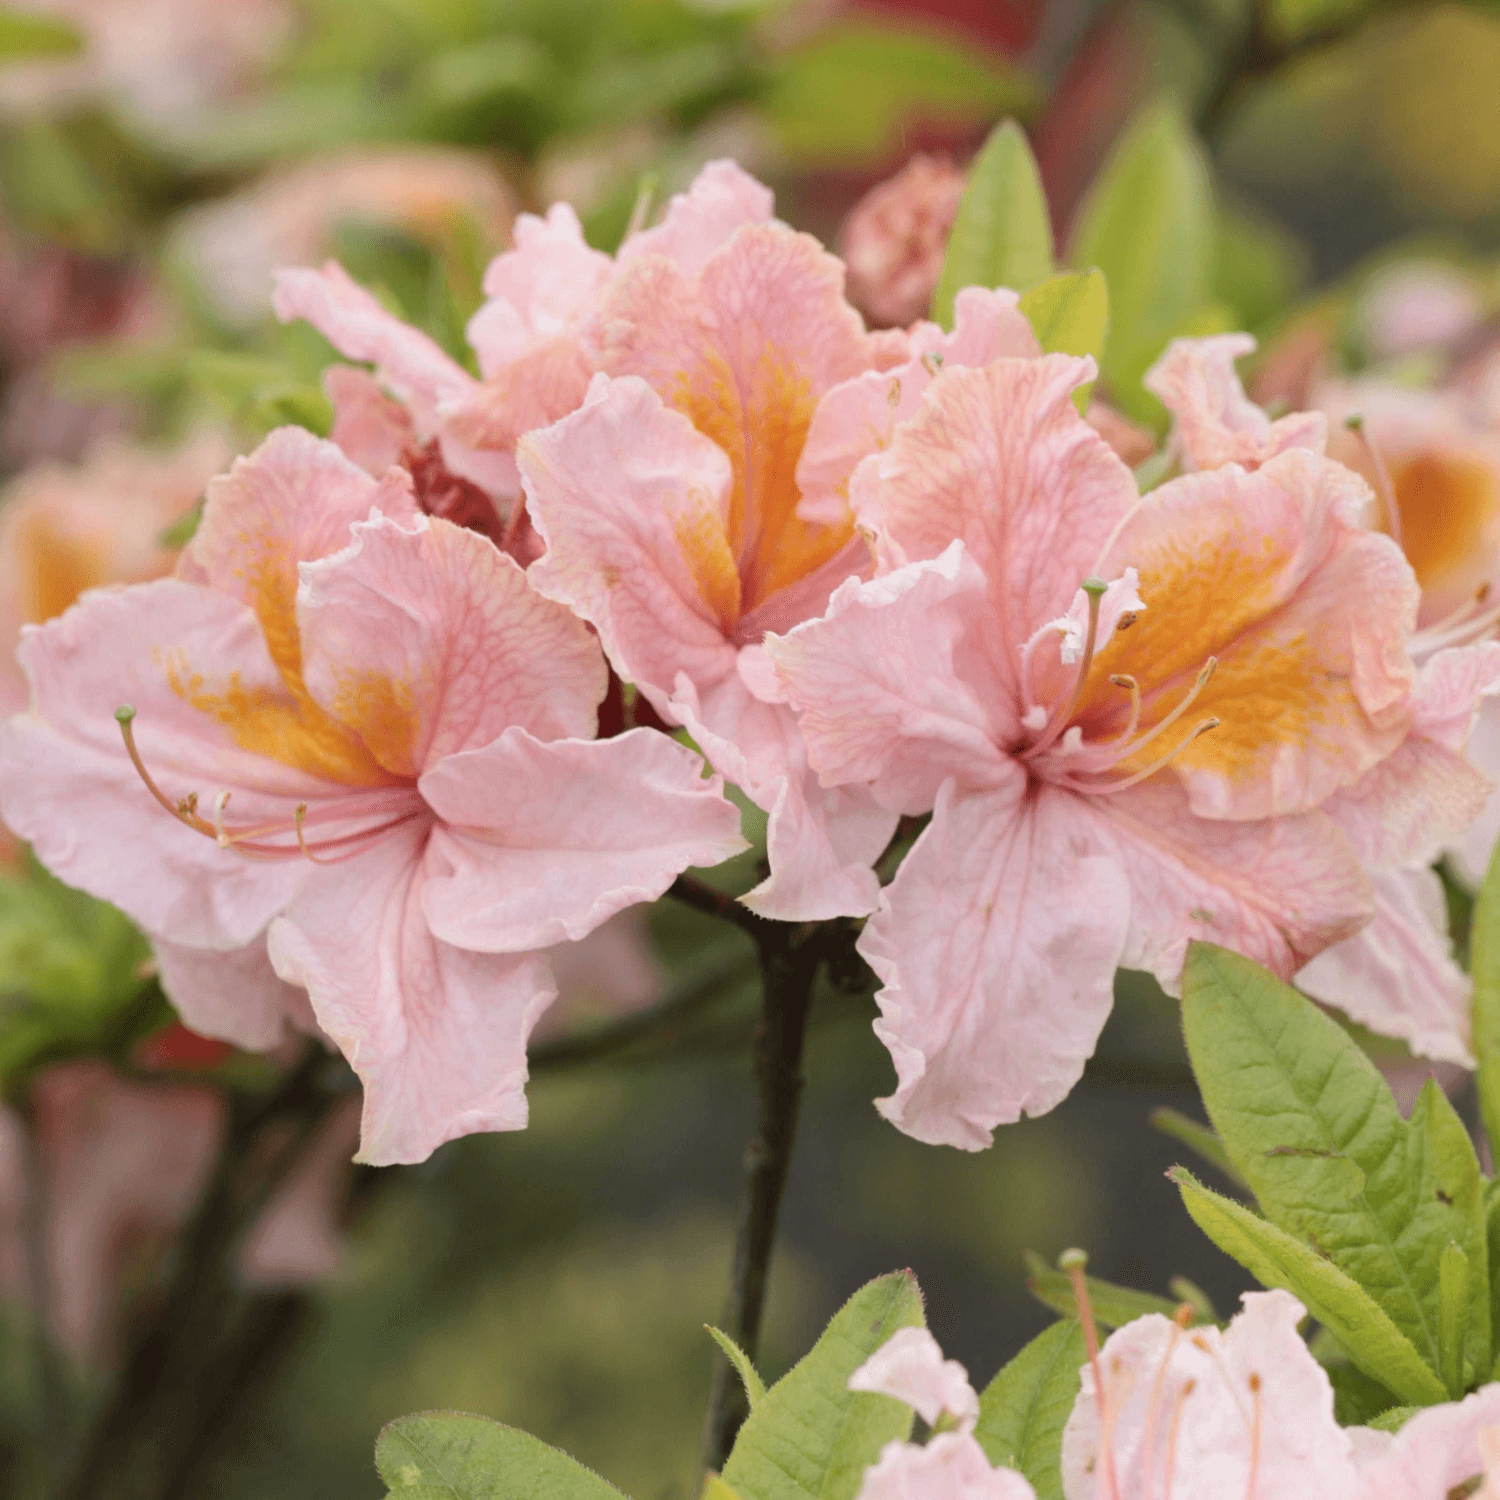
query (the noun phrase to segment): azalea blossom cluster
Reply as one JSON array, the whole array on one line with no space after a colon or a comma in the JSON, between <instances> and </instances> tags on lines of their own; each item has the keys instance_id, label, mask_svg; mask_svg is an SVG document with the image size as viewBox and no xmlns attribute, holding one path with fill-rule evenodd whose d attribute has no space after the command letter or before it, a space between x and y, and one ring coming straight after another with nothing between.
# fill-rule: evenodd
<instances>
[{"instance_id":1,"label":"azalea blossom cluster","mask_svg":"<svg viewBox=\"0 0 1500 1500\"><path fill-rule=\"evenodd\" d=\"M1500 1385L1488 1384L1461 1400L1428 1408L1407 1420L1396 1433L1369 1427L1340 1427L1335 1418L1333 1385L1297 1330L1306 1310L1289 1292L1246 1293L1241 1312L1224 1328L1191 1326L1190 1307L1174 1319L1155 1313L1127 1323L1101 1346L1089 1321L1090 1358L1061 1440L1062 1491L1067 1500L1193 1500L1209 1496L1251 1500L1445 1500L1482 1480L1484 1497L1500 1492ZM881 1393L910 1405L933 1429L926 1444L891 1442L865 1474L859 1500L1035 1500L1032 1485L1015 1469L991 1461L975 1434L981 1406L961 1364L946 1359L926 1328L905 1328L869 1358L848 1381L851 1389Z\"/></svg>"},{"instance_id":2,"label":"azalea blossom cluster","mask_svg":"<svg viewBox=\"0 0 1500 1500\"><path fill-rule=\"evenodd\" d=\"M1236 949L1433 1058L1469 1059L1464 985L1436 916L1434 858L1483 836L1492 786L1465 750L1500 670L1488 585L1498 504L1449 566L1446 491L1400 481L1410 465L1372 429L1357 442L1321 408L1272 420L1239 386L1236 337L1175 343L1147 380L1172 413L1171 479L1144 491L1120 450L1139 436L1094 401L1095 362L1043 349L1013 290L965 288L953 322L870 332L847 298L841 261L774 218L771 194L730 162L717 162L611 256L589 247L570 207L519 217L468 329L477 377L333 265L280 273L275 311L311 323L351 362L327 370L332 436L284 427L210 483L200 525L168 577L93 591L21 640L31 699L0 737L0 812L56 875L122 908L153 940L165 989L194 1030L252 1048L273 1048L290 1028L326 1036L364 1082L361 1158L379 1164L420 1160L453 1136L524 1125L527 1039L557 993L549 951L745 847L727 781L767 813L766 877L741 900L767 921L858 919L898 1082L881 1111L917 1139L977 1150L997 1125L1053 1108L1077 1081L1110 1009L1117 967L1148 969L1170 992L1195 937ZM889 885L876 868L924 820Z\"/></svg>"}]
</instances>

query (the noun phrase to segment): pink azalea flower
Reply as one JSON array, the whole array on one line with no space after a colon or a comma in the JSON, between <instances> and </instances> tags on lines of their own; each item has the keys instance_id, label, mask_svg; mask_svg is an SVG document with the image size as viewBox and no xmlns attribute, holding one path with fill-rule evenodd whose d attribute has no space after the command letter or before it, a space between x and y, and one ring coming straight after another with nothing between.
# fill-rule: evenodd
<instances>
[{"instance_id":1,"label":"pink azalea flower","mask_svg":"<svg viewBox=\"0 0 1500 1500\"><path fill-rule=\"evenodd\" d=\"M1395 1435L1367 1428L1342 1428L1335 1422L1332 1384L1297 1331L1306 1309L1288 1292L1246 1293L1242 1310L1224 1331L1212 1327L1188 1329L1162 1315L1143 1316L1115 1332L1082 1373L1082 1387L1063 1435L1062 1472L1065 1500L1195 1500L1218 1495L1243 1500L1443 1500L1482 1471L1479 1434L1500 1420L1500 1385L1489 1385L1459 1403L1442 1404L1417 1414Z\"/></svg>"},{"instance_id":2,"label":"pink azalea flower","mask_svg":"<svg viewBox=\"0 0 1500 1500\"><path fill-rule=\"evenodd\" d=\"M893 1441L884 1446L878 1461L867 1468L856 1500L1035 1500L1033 1489L1024 1476L1008 1468L992 1466L973 1433L979 1414L979 1400L962 1365L944 1358L933 1336L925 1327L902 1329L858 1368L847 1382L851 1390L887 1395L910 1405L928 1424L941 1428L924 1444Z\"/></svg>"},{"instance_id":3,"label":"pink azalea flower","mask_svg":"<svg viewBox=\"0 0 1500 1500\"><path fill-rule=\"evenodd\" d=\"M765 916L799 920L869 912L879 893L872 867L897 821L861 788L821 788L807 764L794 715L761 651L762 636L820 614L836 584L870 566L846 493L857 463L889 442L941 367L983 363L1001 354L1037 355L1036 339L1012 292L963 291L953 334L926 323L894 338L869 336L842 296L842 267L812 240L778 225L744 227L692 276L664 257L641 258L613 287L594 328L601 363L612 379L598 378L579 412L523 440L518 450L532 517L548 548L529 575L537 587L594 624L614 667L668 720L685 725L715 766L769 813L769 877L745 902Z\"/></svg>"},{"instance_id":4,"label":"pink azalea flower","mask_svg":"<svg viewBox=\"0 0 1500 1500\"><path fill-rule=\"evenodd\" d=\"M9 824L60 877L122 907L156 942L165 987L195 1030L263 1048L313 1015L365 1082L362 1158L373 1163L420 1160L453 1135L524 1125L525 1039L555 991L541 948L582 937L623 907L656 897L686 865L713 863L740 848L737 814L689 750L648 730L594 742L596 706L605 688L605 663L586 626L530 589L521 570L482 536L418 514L403 471L378 482L302 429L282 429L211 486L202 524L172 580L90 594L60 619L27 634L20 652L32 684L31 711L10 721L0 742L0 805ZM122 740L112 705L134 706Z\"/></svg>"},{"instance_id":5,"label":"pink azalea flower","mask_svg":"<svg viewBox=\"0 0 1500 1500\"><path fill-rule=\"evenodd\" d=\"M1330 450L1369 479L1390 504L1372 499L1366 518L1399 539L1423 591L1410 653L1421 665L1410 703L1414 731L1405 746L1363 784L1331 800L1327 809L1359 849L1372 877L1376 916L1359 934L1326 950L1297 976L1305 991L1434 1059L1471 1066L1468 978L1453 959L1442 885L1430 865L1446 851L1473 880L1481 878L1500 826L1500 799L1492 794L1490 778L1500 770L1500 712L1482 702L1500 691L1500 646L1472 643L1493 632L1497 612L1482 607L1476 591L1500 570L1500 436L1488 434L1467 418L1456 395L1421 392L1371 383L1322 389L1319 412L1288 415L1274 423L1244 395L1233 361L1254 348L1247 335L1176 341L1148 379L1172 411L1184 463L1203 470L1233 460L1252 467L1288 447ZM1357 408L1363 416L1362 439L1345 429L1342 419ZM1427 797L1436 793L1449 811L1435 822L1430 819ZM1386 809L1380 817L1364 815L1372 796ZM1402 799L1402 787L1427 789Z\"/></svg>"},{"instance_id":6,"label":"pink azalea flower","mask_svg":"<svg viewBox=\"0 0 1500 1500\"><path fill-rule=\"evenodd\" d=\"M467 331L482 375L477 380L424 334L395 318L336 264L279 272L273 306L282 321L306 318L347 357L375 365L375 377L331 369L326 383L338 415L333 437L359 462L371 456L376 474L409 447L436 443L447 471L488 494L509 526L518 529L519 484L513 455L518 437L570 413L582 402L596 365L583 334L615 280L633 264L660 256L691 275L741 225L769 220L772 195L731 162L718 160L703 168L687 193L674 197L659 226L630 235L615 258L589 248L574 210L556 204L544 218L522 213L514 222L514 247L491 262L483 282L487 300L471 320Z\"/></svg>"},{"instance_id":7,"label":"pink azalea flower","mask_svg":"<svg viewBox=\"0 0 1500 1500\"><path fill-rule=\"evenodd\" d=\"M899 1082L881 1112L917 1138L980 1150L995 1125L1054 1107L1077 1079L1111 1007L1116 967L1146 968L1174 988L1188 941L1199 936L1238 949L1285 976L1372 916L1371 890L1356 849L1325 807L1401 750L1413 730L1408 652L1418 590L1397 548L1357 524L1367 489L1347 468L1300 449L1280 454L1252 475L1234 467L1178 478L1140 500L1130 473L1072 407L1071 392L1095 373L1091 361L1053 356L941 372L914 418L856 471L850 493L886 572L837 589L825 615L765 644L825 786L865 786L891 811L933 815L866 927L859 947L883 982L877 1031L892 1052ZM1434 830L1451 813L1417 757L1400 793ZM1382 819L1398 789L1380 783L1344 814L1352 827Z\"/></svg>"}]
</instances>

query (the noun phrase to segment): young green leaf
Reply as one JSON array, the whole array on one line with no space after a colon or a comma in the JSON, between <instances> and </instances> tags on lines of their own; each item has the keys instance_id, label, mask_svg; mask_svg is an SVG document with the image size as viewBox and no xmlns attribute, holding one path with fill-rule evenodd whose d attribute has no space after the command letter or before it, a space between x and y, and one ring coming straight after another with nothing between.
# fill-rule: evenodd
<instances>
[{"instance_id":1,"label":"young green leaf","mask_svg":"<svg viewBox=\"0 0 1500 1500\"><path fill-rule=\"evenodd\" d=\"M1407 1127L1381 1074L1342 1028L1305 998L1243 956L1205 944L1191 946L1182 980L1184 1033L1205 1106L1228 1152L1268 1218L1359 1283L1436 1373L1438 1369L1439 1256L1451 1239L1477 1257L1483 1255L1477 1167L1463 1164L1463 1130L1425 1113Z\"/></svg>"},{"instance_id":2,"label":"young green leaf","mask_svg":"<svg viewBox=\"0 0 1500 1500\"><path fill-rule=\"evenodd\" d=\"M1016 1468L1030 1480L1038 1500L1062 1500L1060 1469L1061 1436L1080 1388L1080 1371L1088 1356L1080 1323L1070 1318L1056 1323L1032 1340L993 1378L980 1396L980 1412L974 1435L993 1465Z\"/></svg>"},{"instance_id":3,"label":"young green leaf","mask_svg":"<svg viewBox=\"0 0 1500 1500\"><path fill-rule=\"evenodd\" d=\"M766 1393L766 1388L752 1360L729 1335L710 1325L705 1325L706 1330L716 1343L739 1375L746 1391L749 1406L752 1411Z\"/></svg>"},{"instance_id":4,"label":"young green leaf","mask_svg":"<svg viewBox=\"0 0 1500 1500\"><path fill-rule=\"evenodd\" d=\"M1419 1095L1409 1121L1409 1144L1414 1156L1420 1156L1421 1194L1450 1208L1462 1229L1451 1242L1462 1252L1467 1269L1466 1330L1462 1342L1463 1359L1479 1377L1489 1366L1492 1338L1489 1286L1490 1275L1485 1184L1469 1132L1441 1087L1430 1077ZM1443 1298L1440 1273L1439 1300Z\"/></svg>"},{"instance_id":5,"label":"young green leaf","mask_svg":"<svg viewBox=\"0 0 1500 1500\"><path fill-rule=\"evenodd\" d=\"M924 1324L920 1292L910 1271L880 1277L857 1292L835 1316L810 1353L768 1391L744 1422L721 1476L745 1500L854 1500L866 1468L877 1460L886 1442L909 1437L913 1418L910 1407L887 1396L849 1391L848 1380L855 1370L900 1328Z\"/></svg>"},{"instance_id":6,"label":"young green leaf","mask_svg":"<svg viewBox=\"0 0 1500 1500\"><path fill-rule=\"evenodd\" d=\"M1500 1160L1500 844L1497 844L1474 906L1470 934L1470 964L1474 990L1472 1006L1473 1049L1477 1060L1476 1075L1482 1118L1493 1156Z\"/></svg>"},{"instance_id":7,"label":"young green leaf","mask_svg":"<svg viewBox=\"0 0 1500 1500\"><path fill-rule=\"evenodd\" d=\"M1082 273L1064 273L1041 283L1023 294L1018 305L1030 322L1044 353L1065 353L1079 356L1090 355L1101 362L1110 324L1108 294L1103 274L1096 270ZM1073 400L1081 413L1086 410L1092 391L1092 383L1076 389Z\"/></svg>"},{"instance_id":8,"label":"young green leaf","mask_svg":"<svg viewBox=\"0 0 1500 1500\"><path fill-rule=\"evenodd\" d=\"M1316 1252L1244 1206L1205 1188L1180 1166L1167 1174L1180 1190L1189 1215L1217 1246L1251 1272L1264 1286L1289 1289L1336 1338L1356 1365L1402 1400L1415 1405L1431 1405L1447 1400L1446 1388L1380 1306L1356 1282Z\"/></svg>"},{"instance_id":9,"label":"young green leaf","mask_svg":"<svg viewBox=\"0 0 1500 1500\"><path fill-rule=\"evenodd\" d=\"M1212 189L1206 159L1180 111L1170 103L1156 103L1140 112L1120 139L1080 209L1068 257L1074 266L1100 268L1107 279L1111 305L1111 334L1103 366L1115 403L1135 419L1162 425L1165 417L1159 403L1140 384L1141 377L1175 331L1209 298L1215 243Z\"/></svg>"},{"instance_id":10,"label":"young green leaf","mask_svg":"<svg viewBox=\"0 0 1500 1500\"><path fill-rule=\"evenodd\" d=\"M964 287L1011 288L1022 292L1049 277L1053 270L1053 242L1049 211L1036 162L1022 128L1010 119L995 128L973 163L950 237L933 303L932 317L946 328L952 329L956 294Z\"/></svg>"},{"instance_id":11,"label":"young green leaf","mask_svg":"<svg viewBox=\"0 0 1500 1500\"><path fill-rule=\"evenodd\" d=\"M1470 1310L1470 1272L1467 1258L1459 1245L1453 1241L1443 1251L1439 1264L1440 1309L1439 1334L1440 1372L1452 1398L1457 1401L1463 1395L1466 1333Z\"/></svg>"},{"instance_id":12,"label":"young green leaf","mask_svg":"<svg viewBox=\"0 0 1500 1500\"><path fill-rule=\"evenodd\" d=\"M1153 1294L1120 1286L1088 1276L1086 1282L1096 1322L1103 1328L1115 1329L1138 1317L1156 1313L1171 1317L1175 1313L1177 1304ZM1065 1317L1073 1315L1076 1310L1071 1281L1065 1273L1049 1266L1040 1256L1028 1251L1025 1257L1028 1271L1027 1289L1043 1304Z\"/></svg>"},{"instance_id":13,"label":"young green leaf","mask_svg":"<svg viewBox=\"0 0 1500 1500\"><path fill-rule=\"evenodd\" d=\"M82 49L83 39L77 28L67 20L9 6L0 8L0 61L11 62L27 58L64 56L74 54Z\"/></svg>"},{"instance_id":14,"label":"young green leaf","mask_svg":"<svg viewBox=\"0 0 1500 1500\"><path fill-rule=\"evenodd\" d=\"M455 1412L438 1411L414 1414L392 1422L380 1433L375 1452L376 1469L389 1490L389 1500L512 1500L519 1494L530 1500L623 1500L622 1492L566 1454L521 1431L480 1416Z\"/></svg>"},{"instance_id":15,"label":"young green leaf","mask_svg":"<svg viewBox=\"0 0 1500 1500\"><path fill-rule=\"evenodd\" d=\"M1183 1144L1235 1185L1248 1191L1248 1185L1232 1162L1217 1133L1212 1129L1171 1108L1162 1107L1153 1110L1149 1118L1153 1128Z\"/></svg>"}]
</instances>

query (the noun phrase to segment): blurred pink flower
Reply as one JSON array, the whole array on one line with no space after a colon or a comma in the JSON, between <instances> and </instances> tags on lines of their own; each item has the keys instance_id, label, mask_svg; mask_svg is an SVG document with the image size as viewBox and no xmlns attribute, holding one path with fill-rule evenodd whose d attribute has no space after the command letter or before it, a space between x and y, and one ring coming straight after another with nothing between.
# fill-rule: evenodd
<instances>
[{"instance_id":1,"label":"blurred pink flower","mask_svg":"<svg viewBox=\"0 0 1500 1500\"><path fill-rule=\"evenodd\" d=\"M928 314L967 177L947 159L917 154L893 177L870 190L852 210L839 237L839 252L847 264L849 299L877 326L904 326Z\"/></svg>"},{"instance_id":2,"label":"blurred pink flower","mask_svg":"<svg viewBox=\"0 0 1500 1500\"><path fill-rule=\"evenodd\" d=\"M847 1381L850 1390L883 1394L910 1405L925 1422L940 1429L924 1444L893 1441L883 1447L878 1462L867 1468L856 1500L1036 1500L1031 1485L1017 1471L993 1466L973 1434L979 1414L979 1400L962 1365L944 1358L936 1341L925 1327L903 1328L864 1362Z\"/></svg>"},{"instance_id":3,"label":"blurred pink flower","mask_svg":"<svg viewBox=\"0 0 1500 1500\"><path fill-rule=\"evenodd\" d=\"M1485 299L1476 278L1440 261L1402 261L1374 273L1361 299L1358 320L1367 355L1377 361L1453 345L1478 326L1485 313Z\"/></svg>"},{"instance_id":4,"label":"blurred pink flower","mask_svg":"<svg viewBox=\"0 0 1500 1500\"><path fill-rule=\"evenodd\" d=\"M82 1359L107 1360L114 1349L126 1287L184 1225L207 1182L227 1117L223 1095L189 1081L141 1083L125 1079L105 1062L91 1059L53 1065L37 1074L32 1090L53 1332L63 1347ZM300 1285L336 1270L343 1246L339 1220L348 1183L350 1154L357 1138L357 1109L352 1101L321 1126L288 1179L249 1232L240 1257L240 1273L249 1284ZM22 1237L28 1208L21 1121L9 1111L0 1114L0 1293L11 1300L29 1304L32 1295Z\"/></svg>"},{"instance_id":5,"label":"blurred pink flower","mask_svg":"<svg viewBox=\"0 0 1500 1500\"><path fill-rule=\"evenodd\" d=\"M64 113L94 100L119 109L137 123L155 127L180 127L208 106L256 82L293 30L297 12L293 0L27 0L27 9L71 22L83 36L83 49L78 57L8 65L0 79L0 113L15 115Z\"/></svg>"},{"instance_id":6,"label":"blurred pink flower","mask_svg":"<svg viewBox=\"0 0 1500 1500\"><path fill-rule=\"evenodd\" d=\"M1288 1292L1245 1293L1242 1309L1226 1328L1185 1328L1160 1314L1139 1318L1116 1331L1082 1373L1082 1387L1062 1437L1062 1472L1065 1500L1199 1500L1209 1496L1251 1500L1446 1500L1482 1472L1480 1434L1500 1421L1500 1385L1487 1385L1462 1401L1427 1408L1409 1419L1398 1433L1337 1425L1329 1377L1297 1331L1306 1309Z\"/></svg>"},{"instance_id":7,"label":"blurred pink flower","mask_svg":"<svg viewBox=\"0 0 1500 1500\"><path fill-rule=\"evenodd\" d=\"M866 927L859 946L883 982L877 1031L893 1053L899 1084L881 1111L918 1139L982 1149L995 1125L1052 1108L1076 1082L1110 1008L1116 967L1146 968L1172 988L1191 938L1212 938L1286 974L1372 916L1369 879L1326 805L1400 752L1413 731L1411 637L1418 590L1397 548L1357 525L1366 486L1345 468L1300 449L1278 455L1252 476L1234 467L1178 478L1140 499L1129 471L1075 411L1071 392L1094 375L1092 361L1050 356L943 370L885 451L863 461L849 488L862 525L873 535L881 572L838 588L825 615L765 644L825 786L866 786L891 811L934 814ZM1474 808L1446 806L1442 764L1405 766L1399 794L1434 827ZM1379 821L1397 791L1381 781L1347 819Z\"/></svg>"},{"instance_id":8,"label":"blurred pink flower","mask_svg":"<svg viewBox=\"0 0 1500 1500\"><path fill-rule=\"evenodd\" d=\"M582 937L623 907L656 897L687 864L711 864L741 848L737 813L693 753L653 730L593 740L605 663L584 624L531 590L518 566L480 535L419 515L404 471L375 482L330 444L287 427L211 485L202 523L172 579L86 598L59 620L27 633L21 652L33 689L31 710L9 721L0 744L0 802L8 822L60 877L118 905L155 940L164 987L193 1029L263 1049L311 1018L337 1043L365 1083L361 1158L376 1164L420 1160L449 1137L525 1125L526 1037L556 991L541 948ZM133 704L125 745L106 705Z\"/></svg>"},{"instance_id":9,"label":"blurred pink flower","mask_svg":"<svg viewBox=\"0 0 1500 1500\"><path fill-rule=\"evenodd\" d=\"M469 225L483 247L498 247L509 233L516 211L514 194L496 166L483 154L453 148L406 145L343 151L283 166L228 197L194 206L181 220L175 235L176 249L218 309L236 324L252 324L265 317L276 271L283 266L313 263L331 252L340 225L352 221L402 230L437 249L460 223Z\"/></svg>"},{"instance_id":10,"label":"blurred pink flower","mask_svg":"<svg viewBox=\"0 0 1500 1500\"><path fill-rule=\"evenodd\" d=\"M659 226L630 235L614 258L588 247L575 212L559 203L543 218L524 213L515 220L513 248L493 260L483 281L487 300L467 326L482 378L477 380L419 331L392 316L336 264L280 272L272 306L283 321L306 318L347 357L375 365L374 377L330 370L328 387L338 415L334 435L361 463L435 442L445 471L489 497L509 531L519 531L519 484L514 455L518 437L571 412L580 404L597 363L584 345L583 334L615 279L635 264L662 256L690 275L741 226L770 219L772 196L729 161L706 165L687 193L674 196Z\"/></svg>"},{"instance_id":11,"label":"blurred pink flower","mask_svg":"<svg viewBox=\"0 0 1500 1500\"><path fill-rule=\"evenodd\" d=\"M201 498L206 485L230 457L226 440L204 431L175 448L159 449L117 441L104 444L79 465L44 463L27 470L8 485L0 505L0 639L3 643L3 665L0 669L0 715L26 706L26 682L14 655L23 624L40 623L61 614L84 590L109 584L143 582L169 573L178 554L163 542L163 533Z\"/></svg>"}]
</instances>

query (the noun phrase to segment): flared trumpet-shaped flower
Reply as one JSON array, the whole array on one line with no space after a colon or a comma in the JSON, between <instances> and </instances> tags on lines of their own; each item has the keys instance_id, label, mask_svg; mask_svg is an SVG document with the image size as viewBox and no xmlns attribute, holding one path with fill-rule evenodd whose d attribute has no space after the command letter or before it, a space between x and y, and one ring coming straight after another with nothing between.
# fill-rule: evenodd
<instances>
[{"instance_id":1,"label":"flared trumpet-shaped flower","mask_svg":"<svg viewBox=\"0 0 1500 1500\"><path fill-rule=\"evenodd\" d=\"M859 947L883 982L877 1031L893 1053L898 1088L879 1108L919 1139L979 1150L995 1125L1052 1108L1076 1082L1110 1008L1115 967L1145 968L1174 987L1189 940L1209 937L1285 975L1371 917L1371 890L1357 853L1324 806L1391 758L1411 734L1413 669L1406 651L1418 595L1400 550L1356 523L1367 489L1348 469L1303 450L1285 452L1251 475L1236 466L1174 480L1140 500L1130 473L1073 409L1071 391L1094 374L1091 361L1053 356L941 372L916 416L856 472L850 493L887 572L836 590L826 615L764 643L825 786L867 786L885 808L933 815L863 932ZM1345 810L1352 826L1381 820L1396 799L1431 829L1474 810L1444 806L1434 772L1416 764L1402 785L1372 784L1363 804Z\"/></svg>"},{"instance_id":2,"label":"flared trumpet-shaped flower","mask_svg":"<svg viewBox=\"0 0 1500 1500\"><path fill-rule=\"evenodd\" d=\"M1288 1292L1246 1293L1242 1310L1224 1331L1212 1327L1189 1329L1159 1314L1140 1318L1115 1331L1082 1372L1082 1386L1062 1439L1062 1475L1065 1500L1202 1500L1209 1496L1247 1500L1443 1500L1483 1472L1480 1434L1500 1421L1500 1385L1489 1385L1464 1400L1419 1412L1396 1435L1367 1428L1341 1428L1336 1421L1330 1380L1297 1331L1306 1309Z\"/></svg>"},{"instance_id":3,"label":"flared trumpet-shaped flower","mask_svg":"<svg viewBox=\"0 0 1500 1500\"><path fill-rule=\"evenodd\" d=\"M809 238L777 225L743 227L692 276L662 255L639 259L611 288L592 335L604 370L579 412L523 440L518 450L531 515L548 548L529 574L537 587L593 622L618 674L638 686L661 715L687 726L716 767L768 812L770 877L746 902L764 915L797 920L866 913L874 907L878 888L871 868L896 821L861 789L822 789L807 766L796 723L759 648L763 635L818 615L841 580L870 566L846 493L859 460L884 447L943 362L973 365L1003 354L1037 354L1036 340L1012 292L962 292L953 335L928 324L894 338L869 335L843 295L843 267Z\"/></svg>"},{"instance_id":4,"label":"flared trumpet-shaped flower","mask_svg":"<svg viewBox=\"0 0 1500 1500\"><path fill-rule=\"evenodd\" d=\"M582 937L620 908L657 896L687 864L714 862L741 847L737 814L691 752L656 732L592 740L606 666L583 623L532 591L519 568L480 535L416 514L404 473L374 482L333 447L298 429L282 429L211 486L202 524L171 580L89 595L60 619L26 634L20 653L32 685L31 709L8 723L0 750L0 803L7 821L60 877L120 906L156 940L165 986L195 1030L263 1048L310 1010L365 1082L362 1158L375 1163L419 1160L453 1135L525 1124L526 1037L555 992L541 948Z\"/></svg>"},{"instance_id":5,"label":"flared trumpet-shaped flower","mask_svg":"<svg viewBox=\"0 0 1500 1500\"><path fill-rule=\"evenodd\" d=\"M1205 470L1234 458L1250 467L1290 446L1329 451L1363 473L1374 488L1365 520L1400 541L1422 591L1410 652L1421 668L1412 688L1413 733L1400 752L1374 774L1379 786L1355 788L1330 802L1328 810L1355 842L1372 876L1376 915L1357 935L1328 949L1299 974L1298 983L1309 993L1434 1059L1470 1065L1469 979L1453 959L1443 890L1430 864L1446 851L1472 881L1481 878L1500 827L1500 804L1481 773L1500 773L1500 706L1481 703L1500 691L1500 648L1489 642L1500 615L1487 601L1489 581L1500 582L1500 436L1488 434L1465 414L1462 397L1367 383L1323 389L1321 411L1288 415L1274 423L1244 395L1234 361L1255 347L1247 335L1176 341L1147 379L1173 412L1182 461ZM1361 815L1368 796L1390 797L1417 763L1423 770L1416 783L1439 788L1446 804L1471 814L1428 821L1420 797L1378 821ZM1356 434L1343 424L1357 409L1361 426Z\"/></svg>"},{"instance_id":6,"label":"flared trumpet-shaped flower","mask_svg":"<svg viewBox=\"0 0 1500 1500\"><path fill-rule=\"evenodd\" d=\"M851 1390L884 1394L910 1405L937 1432L924 1444L894 1441L884 1445L878 1461L866 1469L857 1500L1034 1500L1034 1491L1024 1476L1013 1470L992 1465L973 1433L979 1414L979 1400L962 1365L944 1358L936 1341L925 1327L901 1329L855 1371L848 1383Z\"/></svg>"},{"instance_id":7,"label":"flared trumpet-shaped flower","mask_svg":"<svg viewBox=\"0 0 1500 1500\"><path fill-rule=\"evenodd\" d=\"M379 471L405 451L435 443L448 472L486 492L511 530L520 528L514 449L520 435L566 415L580 405L597 365L582 336L615 279L636 262L662 256L690 276L741 225L770 219L772 195L729 160L707 164L686 193L673 197L660 225L629 235L614 258L588 247L575 212L566 204L555 205L544 218L522 213L514 222L514 247L491 262L484 279L485 300L466 330L482 376L477 380L425 334L396 318L336 264L279 272L273 305L281 320L307 319L346 357L374 365L374 377L337 366L326 380L337 413L333 436L352 456Z\"/></svg>"}]
</instances>

